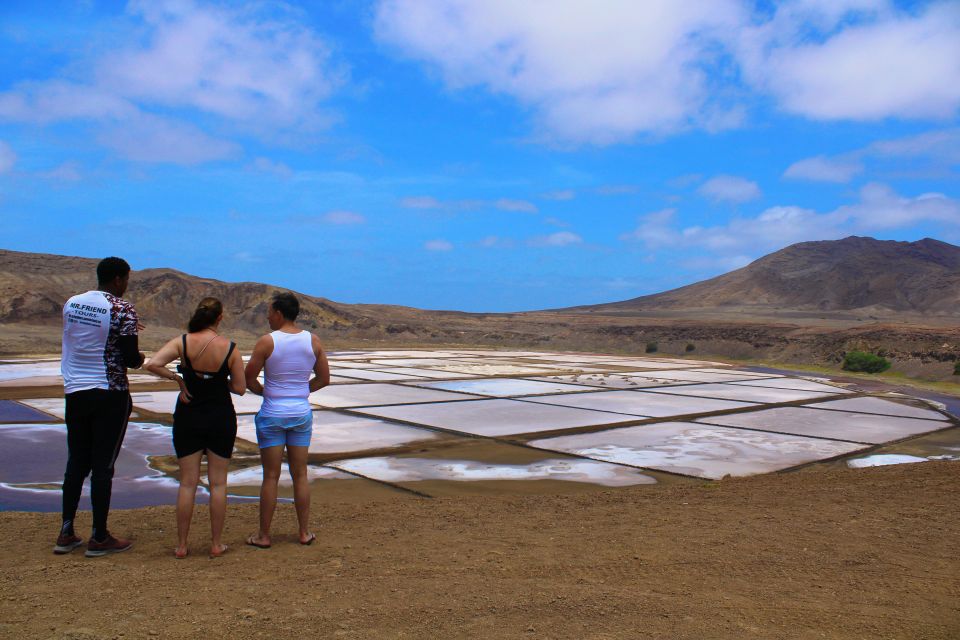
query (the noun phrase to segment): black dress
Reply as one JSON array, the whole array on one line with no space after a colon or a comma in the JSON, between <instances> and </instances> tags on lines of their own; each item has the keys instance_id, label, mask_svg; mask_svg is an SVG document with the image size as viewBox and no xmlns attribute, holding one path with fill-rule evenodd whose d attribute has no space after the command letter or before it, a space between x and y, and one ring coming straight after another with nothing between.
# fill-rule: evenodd
<instances>
[{"instance_id":1,"label":"black dress","mask_svg":"<svg viewBox=\"0 0 960 640\"><path fill-rule=\"evenodd\" d=\"M237 430L237 419L228 387L229 359L236 345L231 341L226 357L218 370L212 373L194 370L186 352L186 335L182 335L183 347L181 363L178 367L191 398L190 403L185 403L178 397L174 414L173 443L177 457L181 458L202 450L227 458L231 457Z\"/></svg>"}]
</instances>

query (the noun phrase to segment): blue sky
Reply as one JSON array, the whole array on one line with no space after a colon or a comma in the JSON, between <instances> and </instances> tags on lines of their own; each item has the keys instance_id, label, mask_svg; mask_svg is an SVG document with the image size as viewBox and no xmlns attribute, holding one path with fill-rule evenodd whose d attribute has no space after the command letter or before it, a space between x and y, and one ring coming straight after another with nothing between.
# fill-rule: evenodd
<instances>
[{"instance_id":1,"label":"blue sky","mask_svg":"<svg viewBox=\"0 0 960 640\"><path fill-rule=\"evenodd\" d=\"M903 241L931 237L960 244L960 2L891 2L880 0L711 1L450 1L394 0L293 3L107 2L8 2L0 3L0 248L86 256L124 255L135 268L168 267L230 281L261 281L340 301L479 311L529 310L613 301L661 291L725 272L794 242L864 235Z\"/></svg>"}]
</instances>

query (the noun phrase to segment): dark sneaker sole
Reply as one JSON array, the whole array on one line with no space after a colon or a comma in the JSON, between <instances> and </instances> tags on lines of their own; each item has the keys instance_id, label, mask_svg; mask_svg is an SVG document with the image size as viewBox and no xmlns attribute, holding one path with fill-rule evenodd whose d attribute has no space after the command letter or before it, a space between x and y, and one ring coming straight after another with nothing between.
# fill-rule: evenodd
<instances>
[{"instance_id":1,"label":"dark sneaker sole","mask_svg":"<svg viewBox=\"0 0 960 640\"><path fill-rule=\"evenodd\" d=\"M83 544L82 540L76 542L69 545L56 545L53 549L53 554L61 555L69 553L75 549Z\"/></svg>"},{"instance_id":2,"label":"dark sneaker sole","mask_svg":"<svg viewBox=\"0 0 960 640\"><path fill-rule=\"evenodd\" d=\"M91 558L100 557L112 554L123 552L128 550L132 548L132 544L125 547L119 548L115 548L100 550L92 550L88 549L85 553L85 557Z\"/></svg>"}]
</instances>

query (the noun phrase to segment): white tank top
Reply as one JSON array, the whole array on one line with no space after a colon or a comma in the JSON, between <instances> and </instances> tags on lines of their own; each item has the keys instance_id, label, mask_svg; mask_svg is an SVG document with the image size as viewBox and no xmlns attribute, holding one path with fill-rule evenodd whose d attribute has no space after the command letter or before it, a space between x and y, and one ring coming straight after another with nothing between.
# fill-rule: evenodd
<instances>
[{"instance_id":1,"label":"white tank top","mask_svg":"<svg viewBox=\"0 0 960 640\"><path fill-rule=\"evenodd\" d=\"M308 400L309 392L309 382L317 359L312 348L312 334L306 330L293 334L275 330L270 334L274 343L274 348L264 365L264 392L260 414L267 417L298 417L306 415L312 410Z\"/></svg>"}]
</instances>

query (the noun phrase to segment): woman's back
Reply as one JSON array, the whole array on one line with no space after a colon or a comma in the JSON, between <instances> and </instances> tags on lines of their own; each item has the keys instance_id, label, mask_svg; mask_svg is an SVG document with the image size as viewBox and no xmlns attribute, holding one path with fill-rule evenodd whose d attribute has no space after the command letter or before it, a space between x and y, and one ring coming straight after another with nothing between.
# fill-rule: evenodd
<instances>
[{"instance_id":1,"label":"woman's back","mask_svg":"<svg viewBox=\"0 0 960 640\"><path fill-rule=\"evenodd\" d=\"M185 334L186 344L186 354L194 370L209 373L217 372L227 357L232 343L226 338L212 334L210 331L205 330L198 332Z\"/></svg>"},{"instance_id":2,"label":"woman's back","mask_svg":"<svg viewBox=\"0 0 960 640\"><path fill-rule=\"evenodd\" d=\"M208 405L218 405L229 406L232 414L232 405L228 383L229 371L228 361L235 347L234 343L215 335L211 336L209 331L183 334L181 346L181 363L179 367L191 399L185 407L192 411ZM183 403L178 401L178 409L183 409Z\"/></svg>"}]
</instances>

